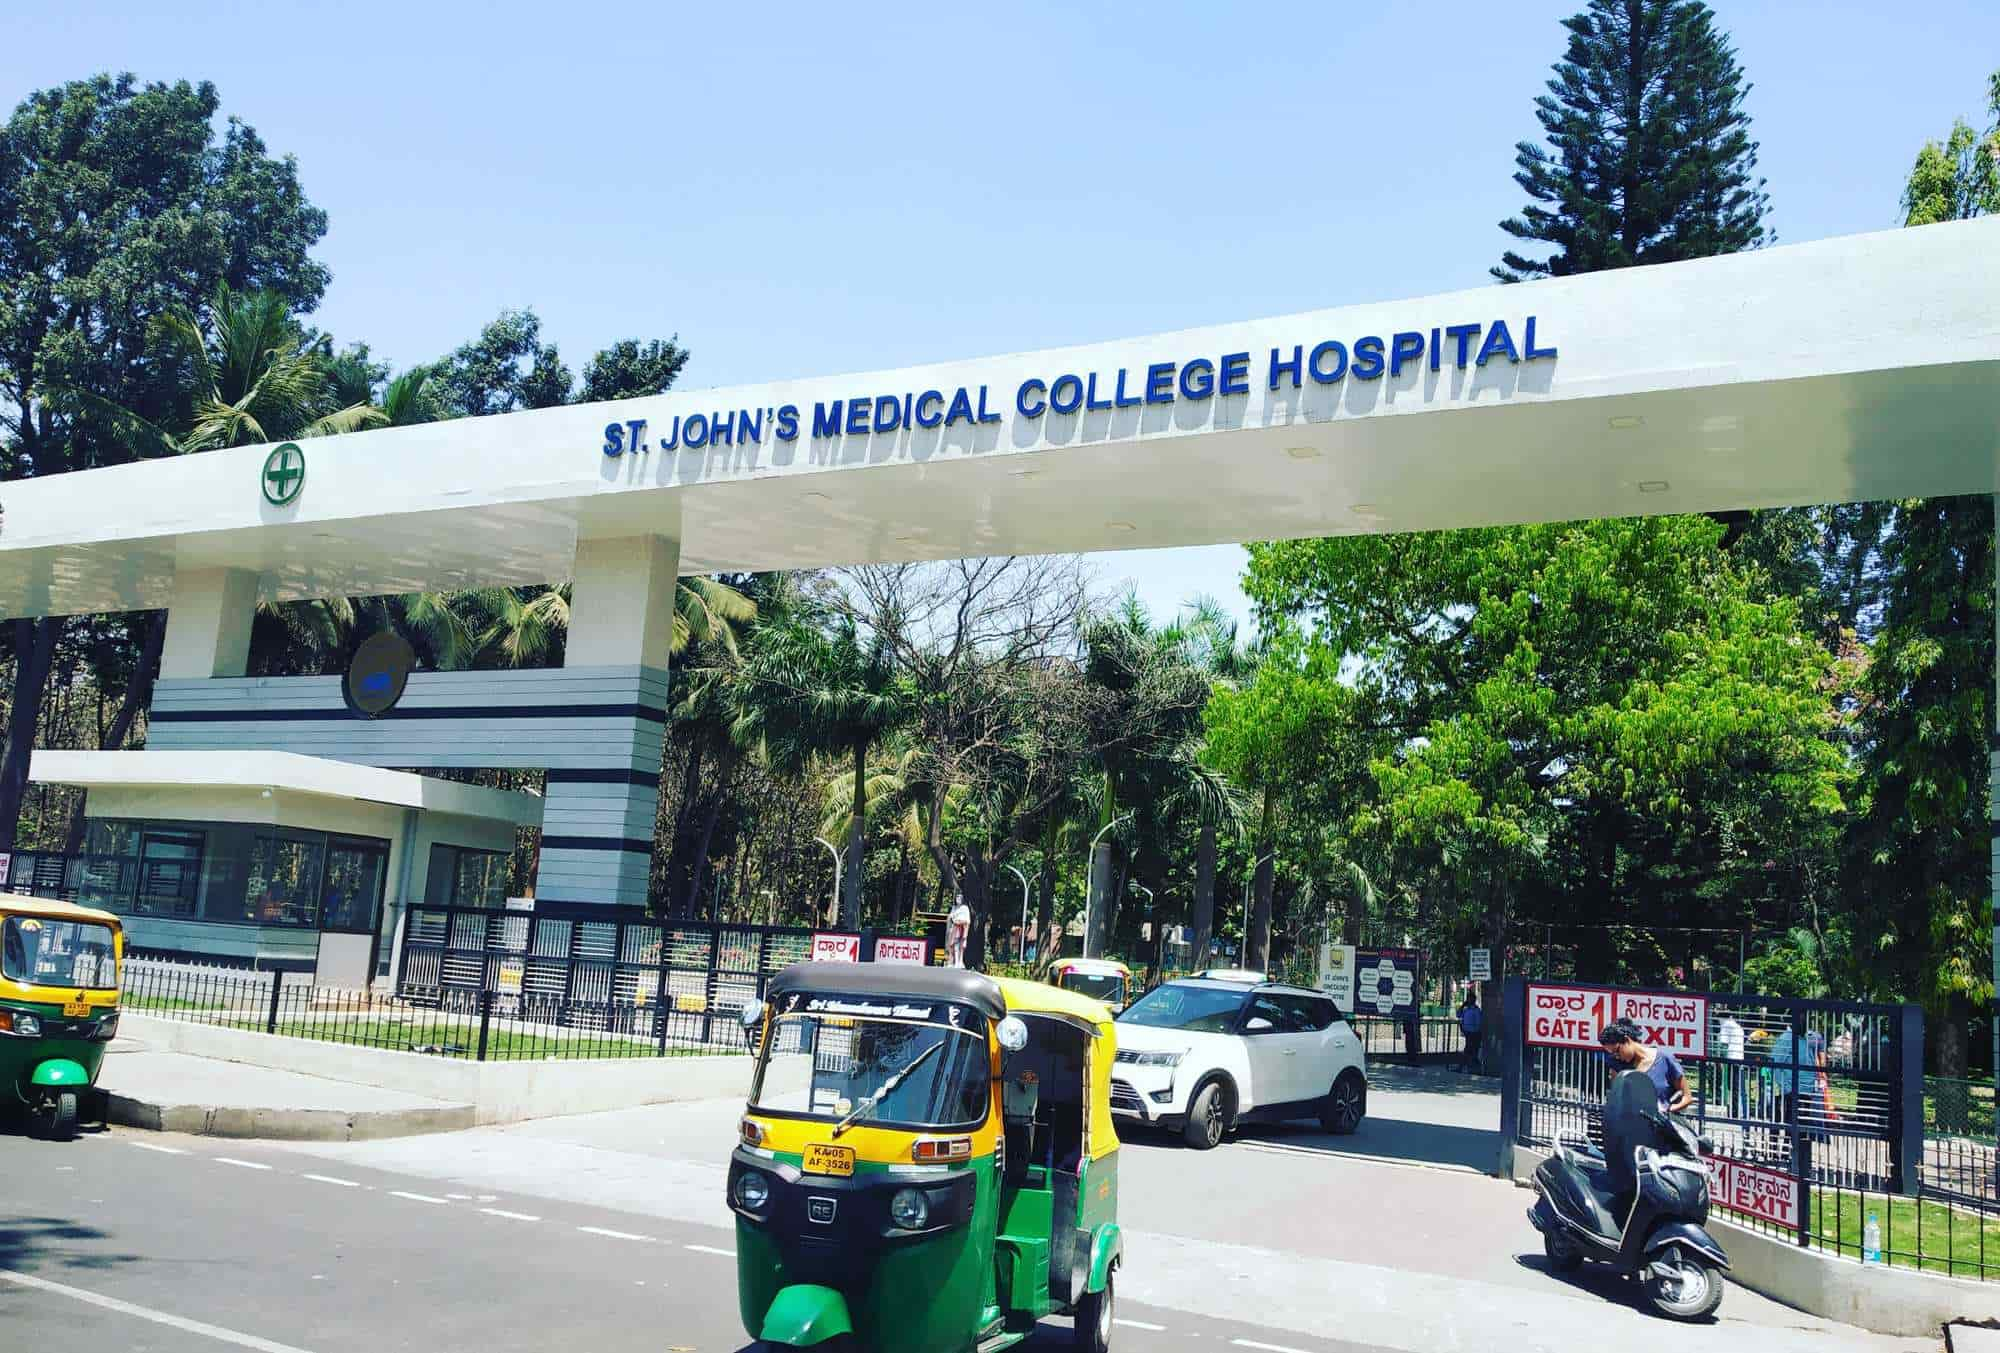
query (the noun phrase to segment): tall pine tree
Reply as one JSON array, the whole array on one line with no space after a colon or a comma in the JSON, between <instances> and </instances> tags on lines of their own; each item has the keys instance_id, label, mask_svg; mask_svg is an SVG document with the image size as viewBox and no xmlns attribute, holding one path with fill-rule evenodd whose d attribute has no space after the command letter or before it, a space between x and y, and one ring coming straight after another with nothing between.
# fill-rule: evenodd
<instances>
[{"instance_id":1,"label":"tall pine tree","mask_svg":"<svg viewBox=\"0 0 2000 1353\"><path fill-rule=\"evenodd\" d=\"M1712 12L1698 0L1590 0L1587 10L1563 21L1570 34L1567 51L1535 106L1549 144L1519 143L1515 179L1532 200L1518 216L1500 223L1512 237L1554 246L1547 258L1530 258L1509 248L1493 275L1506 282L1703 257L1757 247L1770 238L1763 224L1768 205L1743 104L1748 89L1728 38L1715 30Z\"/></svg>"}]
</instances>

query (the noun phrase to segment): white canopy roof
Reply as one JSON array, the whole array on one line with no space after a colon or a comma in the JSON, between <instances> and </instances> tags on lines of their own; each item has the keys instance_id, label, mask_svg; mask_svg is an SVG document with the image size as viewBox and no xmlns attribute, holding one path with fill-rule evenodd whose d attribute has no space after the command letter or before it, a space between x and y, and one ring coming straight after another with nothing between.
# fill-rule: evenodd
<instances>
[{"instance_id":1,"label":"white canopy roof","mask_svg":"<svg viewBox=\"0 0 2000 1353\"><path fill-rule=\"evenodd\" d=\"M37 782L84 787L240 789L268 789L506 822L519 826L541 825L543 799L533 794L461 784L421 775L284 752L262 751L36 751L31 756L30 779Z\"/></svg>"},{"instance_id":2,"label":"white canopy roof","mask_svg":"<svg viewBox=\"0 0 2000 1353\"><path fill-rule=\"evenodd\" d=\"M1850 237L1692 262L1291 316L1093 345L842 377L775 382L305 441L306 479L296 501L274 507L261 492L267 446L0 485L0 616L106 611L164 605L176 567L253 570L266 600L556 581L570 576L577 538L655 533L679 539L683 572L1167 545L1994 491L2000 442L2000 219ZM1270 380L1272 362L1332 339L1343 346L1340 380ZM1363 380L1362 338L1401 335L1418 343L1393 373ZM1242 393L1204 397L1181 382L1199 358L1219 384L1229 355L1242 353ZM1508 345L1480 363L1456 349L1450 326L1476 323L1479 348L1499 320L1510 326ZM1095 379L1088 406L1064 415L1040 408L1062 375ZM607 424L645 420L646 453L606 456ZM687 449L694 416L729 420L730 442ZM814 437L812 423L841 400L841 433ZM786 406L797 409L797 438L778 436ZM862 425L847 421L856 398L869 403ZM944 419L961 388L967 416Z\"/></svg>"}]
</instances>

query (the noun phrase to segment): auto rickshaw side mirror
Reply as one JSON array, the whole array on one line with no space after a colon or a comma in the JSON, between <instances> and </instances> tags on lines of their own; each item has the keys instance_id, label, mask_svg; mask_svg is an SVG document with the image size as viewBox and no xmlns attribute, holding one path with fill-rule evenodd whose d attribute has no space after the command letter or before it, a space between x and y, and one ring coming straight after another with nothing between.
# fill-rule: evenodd
<instances>
[{"instance_id":1,"label":"auto rickshaw side mirror","mask_svg":"<svg viewBox=\"0 0 2000 1353\"><path fill-rule=\"evenodd\" d=\"M739 1009L739 1018L744 1029L749 1030L758 1026L764 1019L767 1007L761 999L753 998L744 1003Z\"/></svg>"},{"instance_id":2,"label":"auto rickshaw side mirror","mask_svg":"<svg viewBox=\"0 0 2000 1353\"><path fill-rule=\"evenodd\" d=\"M1029 1032L1025 1022L1016 1016L1009 1015L999 1020L995 1031L998 1042L1006 1053L1016 1053L1025 1048L1029 1040Z\"/></svg>"}]
</instances>

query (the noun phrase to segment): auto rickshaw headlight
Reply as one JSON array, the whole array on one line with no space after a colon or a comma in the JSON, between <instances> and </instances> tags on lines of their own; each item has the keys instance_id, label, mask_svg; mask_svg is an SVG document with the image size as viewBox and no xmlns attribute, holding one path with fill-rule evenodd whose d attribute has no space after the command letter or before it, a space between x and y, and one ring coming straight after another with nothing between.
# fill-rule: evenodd
<instances>
[{"instance_id":1,"label":"auto rickshaw headlight","mask_svg":"<svg viewBox=\"0 0 2000 1353\"><path fill-rule=\"evenodd\" d=\"M770 1198L769 1180L761 1173L753 1170L746 1170L738 1177L735 1187L737 1204L750 1212L761 1212L768 1205Z\"/></svg>"},{"instance_id":2,"label":"auto rickshaw headlight","mask_svg":"<svg viewBox=\"0 0 2000 1353\"><path fill-rule=\"evenodd\" d=\"M20 1037L40 1037L42 1032L39 1016L26 1012L7 1010L0 1010L0 1034L9 1034Z\"/></svg>"},{"instance_id":3,"label":"auto rickshaw headlight","mask_svg":"<svg viewBox=\"0 0 2000 1353\"><path fill-rule=\"evenodd\" d=\"M905 1188L897 1191L892 1197L890 1203L890 1216L895 1226L907 1230L920 1230L926 1227L929 1220L927 1199L922 1191L912 1188Z\"/></svg>"},{"instance_id":4,"label":"auto rickshaw headlight","mask_svg":"<svg viewBox=\"0 0 2000 1353\"><path fill-rule=\"evenodd\" d=\"M92 1036L99 1041L109 1041L115 1038L119 1024L119 1014L114 1011L103 1018L96 1027Z\"/></svg>"}]
</instances>

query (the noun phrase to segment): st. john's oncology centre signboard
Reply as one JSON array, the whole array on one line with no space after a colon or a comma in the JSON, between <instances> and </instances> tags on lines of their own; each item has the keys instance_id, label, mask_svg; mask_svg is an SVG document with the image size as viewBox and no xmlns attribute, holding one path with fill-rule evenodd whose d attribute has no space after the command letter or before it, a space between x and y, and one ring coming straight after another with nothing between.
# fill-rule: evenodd
<instances>
[{"instance_id":1,"label":"st. john's oncology centre signboard","mask_svg":"<svg viewBox=\"0 0 2000 1353\"><path fill-rule=\"evenodd\" d=\"M1641 1042L1668 1050L1680 1058L1705 1059L1708 1018L1708 998L1699 994L1634 992L1609 988L1532 983L1527 986L1526 1042L1531 1045L1599 1050L1599 1032L1615 1019L1631 1019L1641 1029Z\"/></svg>"}]
</instances>

